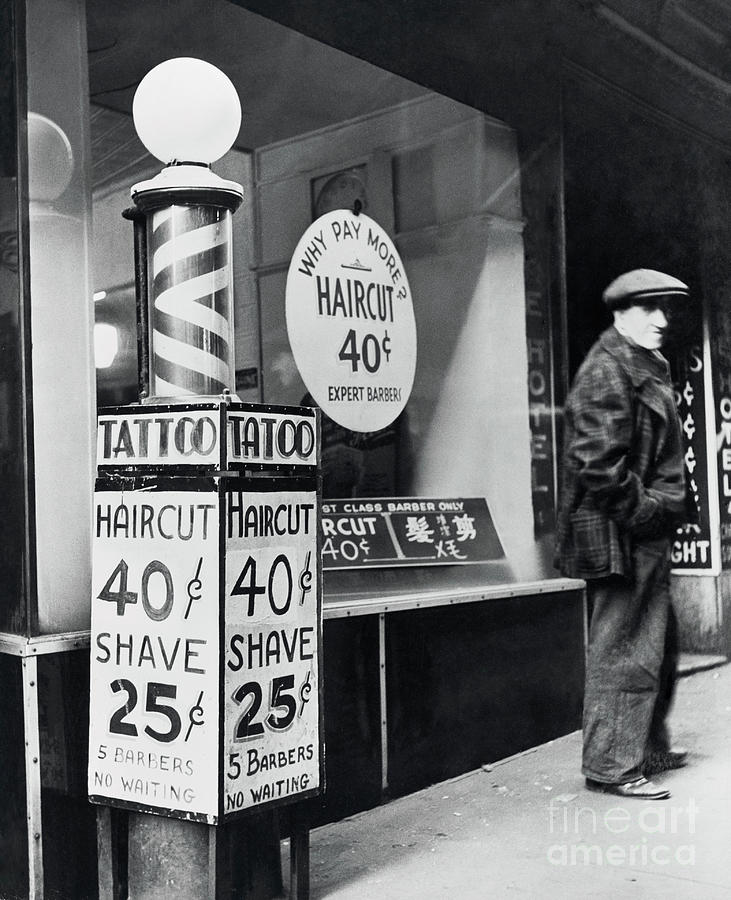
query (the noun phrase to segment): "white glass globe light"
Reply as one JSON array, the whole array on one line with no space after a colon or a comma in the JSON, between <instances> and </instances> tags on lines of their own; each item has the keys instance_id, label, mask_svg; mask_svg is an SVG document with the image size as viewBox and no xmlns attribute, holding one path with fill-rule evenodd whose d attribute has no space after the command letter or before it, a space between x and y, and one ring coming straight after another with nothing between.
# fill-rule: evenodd
<instances>
[{"instance_id":1,"label":"white glass globe light","mask_svg":"<svg viewBox=\"0 0 731 900\"><path fill-rule=\"evenodd\" d=\"M175 161L193 162L209 164L223 156L232 146L238 134L241 121L241 107L235 86L220 69L205 61L187 56L165 61L151 69L138 85L133 101L133 118L138 135L148 151L165 164Z\"/></svg>"},{"instance_id":2,"label":"white glass globe light","mask_svg":"<svg viewBox=\"0 0 731 900\"><path fill-rule=\"evenodd\" d=\"M64 131L53 120L34 112L28 112L28 150L29 172L29 191L31 200L48 202L58 199L70 184L74 165L73 152L70 141Z\"/></svg>"},{"instance_id":3,"label":"white glass globe light","mask_svg":"<svg viewBox=\"0 0 731 900\"><path fill-rule=\"evenodd\" d=\"M119 349L119 336L118 329L114 326L108 323L96 323L94 326L94 339L95 363L97 369L105 369L110 368L116 357Z\"/></svg>"}]
</instances>

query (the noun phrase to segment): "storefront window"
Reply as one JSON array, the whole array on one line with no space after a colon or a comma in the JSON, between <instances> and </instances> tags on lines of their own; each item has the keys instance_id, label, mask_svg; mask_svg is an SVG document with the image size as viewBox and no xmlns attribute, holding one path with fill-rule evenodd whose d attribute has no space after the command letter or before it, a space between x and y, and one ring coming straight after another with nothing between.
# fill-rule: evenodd
<instances>
[{"instance_id":1,"label":"storefront window","mask_svg":"<svg viewBox=\"0 0 731 900\"><path fill-rule=\"evenodd\" d=\"M38 631L43 633L79 630L89 626L90 534L94 387L93 382L91 289L88 260L90 217L85 17L83 1L71 0L52 4L33 0L27 6L29 238L33 396L32 400Z\"/></svg>"},{"instance_id":2,"label":"storefront window","mask_svg":"<svg viewBox=\"0 0 731 900\"><path fill-rule=\"evenodd\" d=\"M557 239L557 147L549 142L531 151L532 168L523 184L524 150L512 126L221 0L176 22L176 54L202 57L223 68L238 88L243 110L242 128L234 148L213 170L244 185L245 202L234 218L237 393L244 400L297 405L315 402L294 361L285 320L285 287L292 254L303 233L319 216L336 209L354 210L373 219L391 236L404 264L414 303L418 349L414 387L405 409L392 424L376 432L361 434L323 416L324 498L427 497L485 498L505 556L485 565L434 567L429 575L380 573L381 582L406 586L422 578L430 584L535 579L553 575L549 559L555 497L554 387L558 253L550 251ZM134 367L132 226L121 217L131 186L159 169L136 138L130 114L134 89L148 69L171 55L168 27L147 4L144 15L120 14L108 0L89 0L88 8L94 213L94 283L98 327L106 324L112 361L97 370L100 402L109 404L137 399ZM357 572L328 577L334 589L349 590L361 582Z\"/></svg>"},{"instance_id":3,"label":"storefront window","mask_svg":"<svg viewBox=\"0 0 731 900\"><path fill-rule=\"evenodd\" d=\"M17 55L15 44L15 25L11 4L2 3L0 10L0 113L4 126L0 131L0 338L2 349L0 356L0 478L4 486L3 515L0 521L0 542L4 550L0 555L0 632L23 633L27 626L26 606L24 593L25 573L28 562L26 538L26 500L23 485L26 449L22 410L24 385L23 372L23 320L21 302L21 268L19 254L21 221L19 197L22 182L18 168L17 142L19 137L16 125Z\"/></svg>"}]
</instances>

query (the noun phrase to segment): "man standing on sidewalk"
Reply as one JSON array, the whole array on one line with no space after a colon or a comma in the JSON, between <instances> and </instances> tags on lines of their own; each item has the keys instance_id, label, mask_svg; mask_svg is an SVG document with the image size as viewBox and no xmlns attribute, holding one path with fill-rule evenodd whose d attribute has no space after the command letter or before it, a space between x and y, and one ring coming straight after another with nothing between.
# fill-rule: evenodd
<instances>
[{"instance_id":1,"label":"man standing on sidewalk","mask_svg":"<svg viewBox=\"0 0 731 900\"><path fill-rule=\"evenodd\" d=\"M686 495L681 434L668 363L660 352L673 308L688 298L688 286L672 276L641 268L621 275L609 285L602 296L615 320L599 338L580 367L565 406L565 462L557 532L557 564L564 575L586 579L590 618L583 726L583 770L589 790L645 799L666 799L671 793L647 780L646 775L685 764L686 752L671 748L665 722L674 691L677 658L676 627L669 594L670 542L676 528L686 520Z\"/></svg>"}]
</instances>

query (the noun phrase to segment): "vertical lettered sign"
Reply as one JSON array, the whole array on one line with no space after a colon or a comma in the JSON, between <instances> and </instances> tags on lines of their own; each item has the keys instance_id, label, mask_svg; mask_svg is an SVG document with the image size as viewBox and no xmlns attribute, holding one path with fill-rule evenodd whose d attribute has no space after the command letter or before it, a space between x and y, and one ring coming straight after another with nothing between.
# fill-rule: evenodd
<instances>
[{"instance_id":1,"label":"vertical lettered sign","mask_svg":"<svg viewBox=\"0 0 731 900\"><path fill-rule=\"evenodd\" d=\"M526 328L528 363L529 418L531 441L531 487L534 516L534 531L536 538L549 534L554 530L556 489L553 378L552 348L550 338L550 303L542 291L528 291L526 295Z\"/></svg>"},{"instance_id":2,"label":"vertical lettered sign","mask_svg":"<svg viewBox=\"0 0 731 900\"><path fill-rule=\"evenodd\" d=\"M94 505L94 548L93 567L89 779L89 795L93 801L213 822L218 816L217 754L219 719L219 495L214 479L116 479L97 481Z\"/></svg>"},{"instance_id":3,"label":"vertical lettered sign","mask_svg":"<svg viewBox=\"0 0 731 900\"><path fill-rule=\"evenodd\" d=\"M731 563L731 392L728 388L728 375L720 374L719 379L725 392L718 400L718 423L717 452L719 489L720 531L721 563L723 568L728 569Z\"/></svg>"},{"instance_id":4,"label":"vertical lettered sign","mask_svg":"<svg viewBox=\"0 0 731 900\"><path fill-rule=\"evenodd\" d=\"M676 401L681 424L686 479L690 495L695 505L695 520L680 527L673 541L671 551L672 570L675 574L716 575L720 572L719 547L719 514L717 496L714 410L706 399L713 396L708 335L704 324L703 343L691 347L676 362Z\"/></svg>"},{"instance_id":5,"label":"vertical lettered sign","mask_svg":"<svg viewBox=\"0 0 731 900\"><path fill-rule=\"evenodd\" d=\"M224 815L319 792L323 759L320 740L320 636L321 608L318 504L316 486L300 479L282 479L273 487L261 479L258 486L250 481L251 490L227 486L225 497L225 559L224 770Z\"/></svg>"}]
</instances>

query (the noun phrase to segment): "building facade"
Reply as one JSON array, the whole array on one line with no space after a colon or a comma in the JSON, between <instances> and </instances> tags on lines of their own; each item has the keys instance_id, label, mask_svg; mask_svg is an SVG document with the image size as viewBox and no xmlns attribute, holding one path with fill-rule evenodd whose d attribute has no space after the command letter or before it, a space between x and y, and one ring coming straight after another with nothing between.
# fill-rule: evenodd
<instances>
[{"instance_id":1,"label":"building facade","mask_svg":"<svg viewBox=\"0 0 731 900\"><path fill-rule=\"evenodd\" d=\"M124 218L131 186L160 170L136 136L131 115L133 93L146 71L171 56L201 57L223 69L238 87L243 123L233 148L213 169L244 186L244 202L233 218L237 394L255 403L307 405L312 401L289 347L284 302L288 266L301 235L319 216L336 209L360 210L389 233L405 266L414 303L418 348L413 391L401 416L380 432L354 433L323 417L323 501L483 500L498 542L489 557L467 563L454 540L437 566L344 567L344 542L325 544L324 613L326 792L303 810L309 823L328 822L579 728L585 628L582 583L561 578L552 565L554 515L560 470L562 405L572 374L607 321L599 301L603 287L622 271L641 266L665 270L689 283L694 301L669 347L699 523L678 531L673 586L686 650L727 654L731 645L731 353L729 209L731 14L721 0L522 2L253 2L142 2L7 0L0 2L3 78L0 82L0 310L3 340L0 455L5 487L0 623L3 813L2 896L95 896L99 874L95 810L86 800L91 543L96 407L139 402L134 262L131 222ZM141 848L160 820L152 818L119 840L129 886L153 882ZM274 827L287 834L290 812L283 807Z\"/></svg>"}]
</instances>

